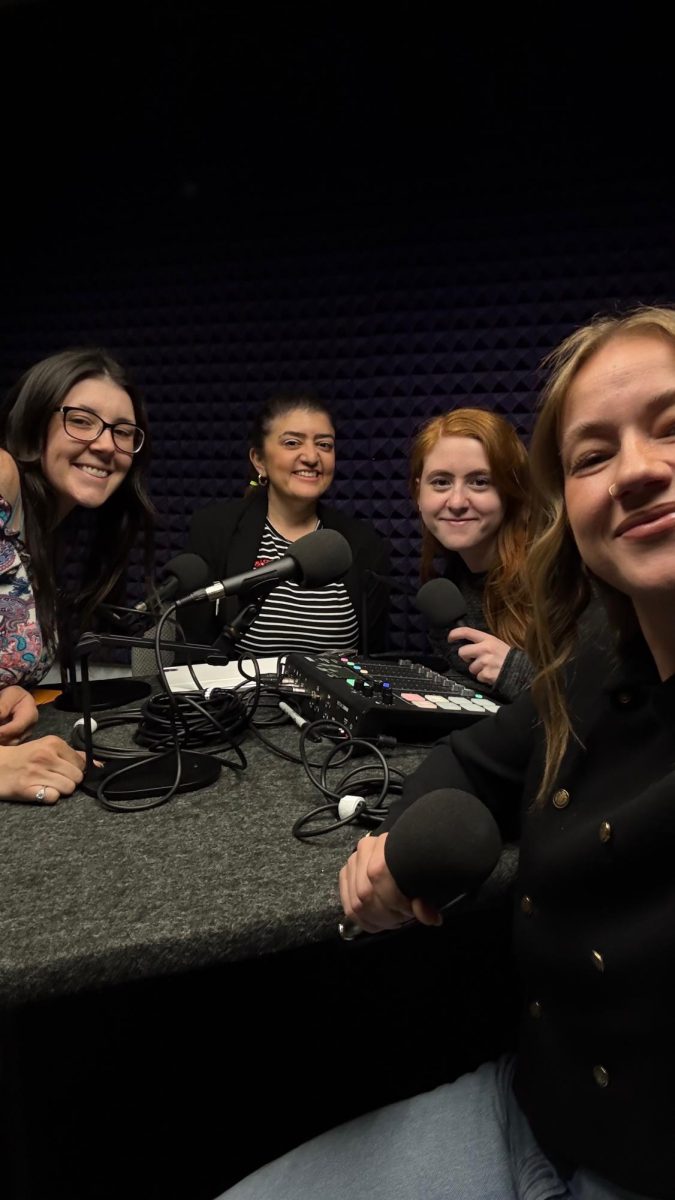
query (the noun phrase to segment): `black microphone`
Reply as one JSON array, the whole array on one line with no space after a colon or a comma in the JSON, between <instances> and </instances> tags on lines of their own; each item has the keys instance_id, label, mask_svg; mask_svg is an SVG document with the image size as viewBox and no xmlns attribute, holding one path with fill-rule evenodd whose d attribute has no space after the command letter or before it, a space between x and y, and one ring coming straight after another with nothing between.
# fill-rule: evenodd
<instances>
[{"instance_id":1,"label":"black microphone","mask_svg":"<svg viewBox=\"0 0 675 1200\"><path fill-rule=\"evenodd\" d=\"M458 587L448 579L442 578L435 578L424 584L416 594L416 604L431 626L441 629L463 625L467 612L466 601Z\"/></svg>"},{"instance_id":2,"label":"black microphone","mask_svg":"<svg viewBox=\"0 0 675 1200\"><path fill-rule=\"evenodd\" d=\"M399 890L409 899L421 898L436 909L443 909L463 898L486 880L498 862L502 847L502 839L496 822L490 811L476 796L458 789L445 788L425 794L405 810L389 832L384 851L385 861ZM350 940L363 932L356 922L346 919L337 926L342 940Z\"/></svg>"},{"instance_id":3,"label":"black microphone","mask_svg":"<svg viewBox=\"0 0 675 1200\"><path fill-rule=\"evenodd\" d=\"M304 588L320 587L343 577L351 566L352 556L349 544L343 536L335 530L321 529L306 535L290 545L286 555L256 570L251 570L224 580L220 580L177 601L177 607L203 599L214 600L265 584L273 586L284 580L292 580Z\"/></svg>"},{"instance_id":4,"label":"black microphone","mask_svg":"<svg viewBox=\"0 0 675 1200\"><path fill-rule=\"evenodd\" d=\"M185 594L204 586L210 575L207 563L198 555L191 553L183 553L176 556L167 563L163 572L166 577L163 583L158 587L154 596L138 603L134 607L134 611L145 613L150 608L160 605L166 601L171 600L179 592Z\"/></svg>"}]
</instances>

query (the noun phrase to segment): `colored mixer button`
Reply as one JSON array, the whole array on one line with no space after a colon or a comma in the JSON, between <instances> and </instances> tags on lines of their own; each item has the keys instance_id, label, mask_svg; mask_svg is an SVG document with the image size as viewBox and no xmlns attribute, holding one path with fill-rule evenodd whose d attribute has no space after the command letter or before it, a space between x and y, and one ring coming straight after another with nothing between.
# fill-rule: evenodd
<instances>
[{"instance_id":1,"label":"colored mixer button","mask_svg":"<svg viewBox=\"0 0 675 1200\"><path fill-rule=\"evenodd\" d=\"M472 700L462 697L457 697L456 700L462 710L468 712L480 713L484 711L483 707Z\"/></svg>"},{"instance_id":2,"label":"colored mixer button","mask_svg":"<svg viewBox=\"0 0 675 1200\"><path fill-rule=\"evenodd\" d=\"M424 697L433 703L439 708L445 711L453 711L458 712L462 711L460 706L455 700L441 695L433 694L428 694Z\"/></svg>"},{"instance_id":3,"label":"colored mixer button","mask_svg":"<svg viewBox=\"0 0 675 1200\"><path fill-rule=\"evenodd\" d=\"M419 708L428 709L433 709L438 708L436 704L417 693L407 692L401 694L401 698Z\"/></svg>"}]
</instances>

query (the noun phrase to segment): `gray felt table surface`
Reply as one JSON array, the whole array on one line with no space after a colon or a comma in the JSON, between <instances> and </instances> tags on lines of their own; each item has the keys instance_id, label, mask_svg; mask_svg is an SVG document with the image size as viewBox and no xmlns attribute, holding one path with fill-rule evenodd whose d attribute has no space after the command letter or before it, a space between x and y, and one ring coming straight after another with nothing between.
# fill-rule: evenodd
<instances>
[{"instance_id":1,"label":"gray felt table surface","mask_svg":"<svg viewBox=\"0 0 675 1200\"><path fill-rule=\"evenodd\" d=\"M280 759L249 736L243 746L249 764L242 774L224 769L214 785L177 796L163 806L143 813L112 813L81 791L51 807L0 803L0 1004L5 1005L254 957L335 937L340 914L336 874L363 829L345 828L311 842L300 842L290 833L294 820L323 801L300 766ZM502 897L515 872L516 851L507 846L498 867L477 898L478 905L492 904ZM38 734L55 733L68 737L76 715L49 708L42 708ZM297 752L298 732L292 727L269 732L276 744ZM425 751L409 749L391 760L407 773L424 757ZM124 745L125 735L113 729L100 739Z\"/></svg>"}]
</instances>

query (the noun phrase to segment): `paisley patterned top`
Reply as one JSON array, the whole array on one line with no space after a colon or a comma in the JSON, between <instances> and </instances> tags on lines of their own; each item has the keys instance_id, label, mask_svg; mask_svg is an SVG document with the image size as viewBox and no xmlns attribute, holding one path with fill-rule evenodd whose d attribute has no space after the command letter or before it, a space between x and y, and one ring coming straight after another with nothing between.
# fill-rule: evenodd
<instances>
[{"instance_id":1,"label":"paisley patterned top","mask_svg":"<svg viewBox=\"0 0 675 1200\"><path fill-rule=\"evenodd\" d=\"M35 597L29 575L29 556L23 541L21 530L22 507L20 497L14 508L0 495L0 688L12 685L29 687L38 683L51 666L51 658L44 644L36 613Z\"/></svg>"}]
</instances>

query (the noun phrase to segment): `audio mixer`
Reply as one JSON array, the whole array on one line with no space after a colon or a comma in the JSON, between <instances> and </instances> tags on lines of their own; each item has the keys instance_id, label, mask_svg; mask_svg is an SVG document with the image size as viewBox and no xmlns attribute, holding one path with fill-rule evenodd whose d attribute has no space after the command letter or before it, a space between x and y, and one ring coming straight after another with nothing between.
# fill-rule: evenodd
<instances>
[{"instance_id":1,"label":"audio mixer","mask_svg":"<svg viewBox=\"0 0 675 1200\"><path fill-rule=\"evenodd\" d=\"M304 695L297 695L303 717L309 720L330 719L339 722L354 736L390 735L401 741L431 741L498 710L500 706L487 696L464 683L405 659L393 663L361 658L353 654L325 653L314 655L290 653L285 660L284 680L304 688Z\"/></svg>"}]
</instances>

